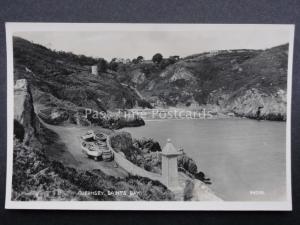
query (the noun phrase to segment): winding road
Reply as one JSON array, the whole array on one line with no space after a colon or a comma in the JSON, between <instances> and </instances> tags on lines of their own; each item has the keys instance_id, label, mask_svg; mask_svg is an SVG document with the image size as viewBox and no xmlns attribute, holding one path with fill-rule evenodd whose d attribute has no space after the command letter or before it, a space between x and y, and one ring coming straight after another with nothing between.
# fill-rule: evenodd
<instances>
[{"instance_id":1,"label":"winding road","mask_svg":"<svg viewBox=\"0 0 300 225\"><path fill-rule=\"evenodd\" d=\"M46 146L46 151L47 156L53 159L61 162L68 166L86 170L99 169L104 173L111 176L123 178L129 175L128 173L120 167L116 167L116 164L113 160L112 162L96 161L92 159L89 159L86 155L82 153L81 145L81 141L80 137L92 128L88 127L81 127L74 125L62 126L50 125L44 122L40 118L40 121L43 125L57 134L60 138L55 143L49 146ZM107 130L101 128L97 128L97 130L101 130L104 134Z\"/></svg>"}]
</instances>

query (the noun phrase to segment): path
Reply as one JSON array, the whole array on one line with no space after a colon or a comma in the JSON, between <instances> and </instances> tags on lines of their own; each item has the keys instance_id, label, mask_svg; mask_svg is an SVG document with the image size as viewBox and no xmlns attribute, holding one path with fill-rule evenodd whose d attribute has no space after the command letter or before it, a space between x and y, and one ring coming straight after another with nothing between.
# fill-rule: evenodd
<instances>
[{"instance_id":1,"label":"path","mask_svg":"<svg viewBox=\"0 0 300 225\"><path fill-rule=\"evenodd\" d=\"M97 161L87 158L85 154L82 153L81 144L81 136L91 129L91 127L71 126L58 126L45 123L40 118L40 122L46 127L56 133L60 137L56 145L47 148L48 152L47 151L48 156L62 162L67 165L86 170L99 169L107 175L123 178L131 174L146 177L152 180L156 180L166 185L162 176L145 170L135 165L116 152L114 150L110 145L109 138L107 141L108 147L114 154L115 161L111 162ZM194 201L219 201L221 200L203 183L194 179L193 198ZM187 180L191 180L188 176L180 172L179 173L179 186L175 188L169 188L175 195L175 200L179 201L183 201L185 184ZM92 128L97 129L104 133L108 134L109 130L97 127ZM115 167L116 163L120 166Z\"/></svg>"},{"instance_id":2,"label":"path","mask_svg":"<svg viewBox=\"0 0 300 225\"><path fill-rule=\"evenodd\" d=\"M63 149L59 148L50 146L48 149L47 155L51 157L56 160L61 161L65 164L81 169L89 170L96 169L100 169L104 173L111 176L124 178L124 177L128 176L128 173L120 167L115 168L115 163L113 162L96 161L92 159L87 158L87 156L82 153L80 137L89 130L91 129L90 127L68 126L62 126L50 125L45 123L40 119L41 122L44 126L53 131L59 136L59 141L66 147ZM108 130L103 129L103 133L104 132Z\"/></svg>"}]
</instances>

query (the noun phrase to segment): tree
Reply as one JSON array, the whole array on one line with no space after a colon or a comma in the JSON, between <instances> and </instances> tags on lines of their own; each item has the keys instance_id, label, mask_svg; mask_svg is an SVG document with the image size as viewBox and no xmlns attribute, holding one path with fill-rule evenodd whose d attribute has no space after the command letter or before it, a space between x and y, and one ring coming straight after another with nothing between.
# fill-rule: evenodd
<instances>
[{"instance_id":1,"label":"tree","mask_svg":"<svg viewBox=\"0 0 300 225\"><path fill-rule=\"evenodd\" d=\"M165 69L168 65L172 64L171 63L169 59L162 59L160 63L159 64L159 68L161 69Z\"/></svg>"},{"instance_id":2,"label":"tree","mask_svg":"<svg viewBox=\"0 0 300 225\"><path fill-rule=\"evenodd\" d=\"M140 63L144 61L144 57L143 56L139 56L131 61L135 64L136 64Z\"/></svg>"},{"instance_id":3,"label":"tree","mask_svg":"<svg viewBox=\"0 0 300 225\"><path fill-rule=\"evenodd\" d=\"M106 60L102 58L101 57L98 61L98 71L99 73L104 72L106 72L108 68L108 64Z\"/></svg>"},{"instance_id":4,"label":"tree","mask_svg":"<svg viewBox=\"0 0 300 225\"><path fill-rule=\"evenodd\" d=\"M155 63L159 64L163 59L163 58L162 54L158 53L156 54L152 57L152 61Z\"/></svg>"},{"instance_id":5,"label":"tree","mask_svg":"<svg viewBox=\"0 0 300 225\"><path fill-rule=\"evenodd\" d=\"M139 63L144 61L144 57L142 56L138 56L137 59L138 63Z\"/></svg>"},{"instance_id":6,"label":"tree","mask_svg":"<svg viewBox=\"0 0 300 225\"><path fill-rule=\"evenodd\" d=\"M113 58L109 64L108 66L110 70L117 71L118 70L118 66L119 64L120 63L116 62L116 58Z\"/></svg>"}]
</instances>

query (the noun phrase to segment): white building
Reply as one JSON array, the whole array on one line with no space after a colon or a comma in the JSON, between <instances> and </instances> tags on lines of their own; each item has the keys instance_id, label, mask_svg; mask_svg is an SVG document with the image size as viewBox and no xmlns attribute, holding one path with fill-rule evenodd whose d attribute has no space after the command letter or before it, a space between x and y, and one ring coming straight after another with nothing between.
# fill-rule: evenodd
<instances>
[{"instance_id":1,"label":"white building","mask_svg":"<svg viewBox=\"0 0 300 225\"><path fill-rule=\"evenodd\" d=\"M94 75L98 75L98 66L97 65L93 65L92 67L91 65L91 73Z\"/></svg>"}]
</instances>

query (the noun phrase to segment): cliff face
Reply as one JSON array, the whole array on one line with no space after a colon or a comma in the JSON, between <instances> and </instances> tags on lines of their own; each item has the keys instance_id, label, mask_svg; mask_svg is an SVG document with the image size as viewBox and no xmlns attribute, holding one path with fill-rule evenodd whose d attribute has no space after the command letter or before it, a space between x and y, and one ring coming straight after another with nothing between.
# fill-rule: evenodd
<instances>
[{"instance_id":1,"label":"cliff face","mask_svg":"<svg viewBox=\"0 0 300 225\"><path fill-rule=\"evenodd\" d=\"M46 200L57 199L62 200L75 198L76 194L76 187L58 176L52 169L48 160L45 156L41 141L43 134L40 128L39 122L35 114L31 92L28 82L24 79L16 81L14 88L14 138L13 161L12 200L22 201L35 200ZM68 191L64 190L64 185L70 188Z\"/></svg>"},{"instance_id":2,"label":"cliff face","mask_svg":"<svg viewBox=\"0 0 300 225\"><path fill-rule=\"evenodd\" d=\"M260 111L260 119L275 120L286 120L286 109L287 99L286 90L278 89L278 91L274 93L268 95L258 90L253 88L253 89L248 90L241 96L235 98L233 102L227 105L228 109L240 116L243 116L251 118L257 118L257 111L259 107L262 107Z\"/></svg>"},{"instance_id":3,"label":"cliff face","mask_svg":"<svg viewBox=\"0 0 300 225\"><path fill-rule=\"evenodd\" d=\"M23 79L19 80L18 79L14 87L14 134L18 136L26 145L34 135L36 130L36 127L38 122L35 116L32 97L27 80Z\"/></svg>"},{"instance_id":4,"label":"cliff face","mask_svg":"<svg viewBox=\"0 0 300 225\"><path fill-rule=\"evenodd\" d=\"M164 63L158 64L146 62L127 66L124 71L124 66L119 72L119 79L129 84L136 86L140 93L151 103L158 106L165 106L188 107L196 104L204 107L209 104L217 106L222 113L234 113L239 116L253 117L256 113L259 107L263 107L261 110L261 118L266 119L273 119L284 120L286 116L287 65L288 57L288 44L264 50L227 50L193 55L165 65ZM138 81L132 71L138 70L143 73L144 79Z\"/></svg>"}]
</instances>

